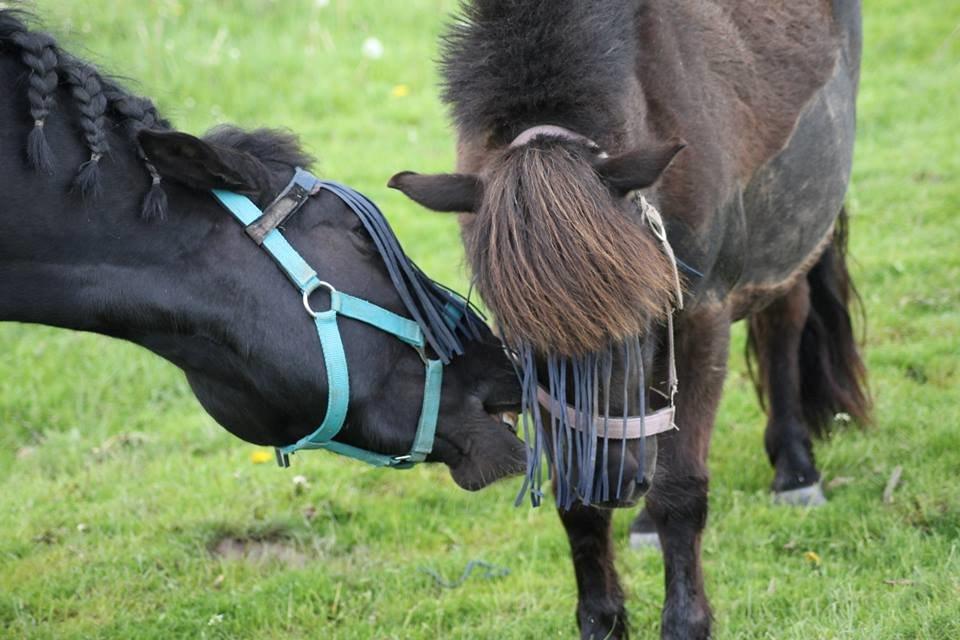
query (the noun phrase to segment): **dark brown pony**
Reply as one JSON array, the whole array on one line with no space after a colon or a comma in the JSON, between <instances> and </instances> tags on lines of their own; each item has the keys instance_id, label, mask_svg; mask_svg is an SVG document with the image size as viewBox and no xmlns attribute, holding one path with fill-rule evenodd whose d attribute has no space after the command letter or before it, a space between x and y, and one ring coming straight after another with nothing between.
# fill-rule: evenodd
<instances>
[{"instance_id":1,"label":"dark brown pony","mask_svg":"<svg viewBox=\"0 0 960 640\"><path fill-rule=\"evenodd\" d=\"M760 385L769 413L765 446L776 471L773 490L789 499L815 501L821 497L809 434L826 432L839 411L865 421L870 405L848 310L852 288L844 261L846 218L842 207L850 175L861 42L859 1L817 0L782 2L694 0L472 0L446 36L442 66L446 100L452 110L458 132L458 174L430 176L400 173L390 183L430 209L473 213L463 216L463 236L478 288L511 345L531 345L540 364L544 358L581 356L640 335L653 390L667 375L667 341L663 320L671 300L672 268L645 225L631 195L639 191L662 212L670 240L686 271L685 309L676 316L676 360L680 378L676 420L679 430L659 436L659 458L644 520L658 533L665 560L666 598L662 616L662 637L683 640L709 638L711 618L700 561L701 535L707 519L707 451L725 374L731 322L748 318ZM628 634L624 598L614 569L609 510L577 503L559 512L570 539L579 593L578 620L583 638L622 638ZM650 393L631 413L663 405L655 393ZM620 455L637 457L627 446Z\"/></svg>"}]
</instances>

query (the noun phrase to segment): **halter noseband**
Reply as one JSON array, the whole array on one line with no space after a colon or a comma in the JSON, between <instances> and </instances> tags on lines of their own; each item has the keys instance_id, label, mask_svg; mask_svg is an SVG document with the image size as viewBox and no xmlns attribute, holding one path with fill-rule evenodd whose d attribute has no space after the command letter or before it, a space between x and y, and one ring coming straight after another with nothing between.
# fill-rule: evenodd
<instances>
[{"instance_id":1,"label":"halter noseband","mask_svg":"<svg viewBox=\"0 0 960 640\"><path fill-rule=\"evenodd\" d=\"M359 216L356 206L362 196L342 185L322 180L297 167L293 180L263 212L245 196L229 191L213 190L213 195L245 228L252 240L269 254L301 293L305 310L313 319L322 349L328 382L327 412L320 427L294 444L276 448L278 463L284 467L289 466L289 455L301 450L324 449L380 467L407 468L424 461L432 450L438 418L444 361L427 357L425 333L418 323L372 303L337 290L334 286L323 280L283 236L279 227L311 197L323 190L329 191L341 199ZM374 452L333 441L345 423L350 396L348 368L337 319L338 315L361 321L392 335L416 350L425 366L425 386L418 426L410 451L406 455L393 456ZM316 312L310 305L310 295L320 289L326 290L330 297L330 309ZM461 310L447 304L447 324L457 325Z\"/></svg>"}]
</instances>

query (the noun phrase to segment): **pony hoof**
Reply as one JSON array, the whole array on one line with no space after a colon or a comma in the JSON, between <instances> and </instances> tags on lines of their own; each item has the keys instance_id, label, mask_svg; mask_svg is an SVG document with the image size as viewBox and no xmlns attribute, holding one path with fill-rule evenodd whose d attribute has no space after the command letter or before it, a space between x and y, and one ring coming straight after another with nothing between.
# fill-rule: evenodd
<instances>
[{"instance_id":1,"label":"pony hoof","mask_svg":"<svg viewBox=\"0 0 960 640\"><path fill-rule=\"evenodd\" d=\"M630 532L629 541L630 548L637 551L641 550L650 549L662 550L658 534L654 532Z\"/></svg>"},{"instance_id":2,"label":"pony hoof","mask_svg":"<svg viewBox=\"0 0 960 640\"><path fill-rule=\"evenodd\" d=\"M773 492L773 500L774 504L781 505L810 507L815 507L825 505L827 501L822 489L821 483L819 482L808 487L803 487L791 490L778 492Z\"/></svg>"}]
</instances>

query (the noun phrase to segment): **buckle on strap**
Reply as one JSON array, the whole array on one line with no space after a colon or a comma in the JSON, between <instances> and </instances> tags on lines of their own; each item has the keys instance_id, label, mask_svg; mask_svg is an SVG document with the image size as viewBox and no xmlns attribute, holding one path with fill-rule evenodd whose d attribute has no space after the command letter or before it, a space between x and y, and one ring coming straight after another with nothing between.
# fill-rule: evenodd
<instances>
[{"instance_id":1,"label":"buckle on strap","mask_svg":"<svg viewBox=\"0 0 960 640\"><path fill-rule=\"evenodd\" d=\"M298 211L309 198L320 190L320 182L315 176L297 167L293 178L284 190L265 209L262 216L245 227L246 233L258 246L262 245L266 237L270 232L279 227L292 215Z\"/></svg>"}]
</instances>

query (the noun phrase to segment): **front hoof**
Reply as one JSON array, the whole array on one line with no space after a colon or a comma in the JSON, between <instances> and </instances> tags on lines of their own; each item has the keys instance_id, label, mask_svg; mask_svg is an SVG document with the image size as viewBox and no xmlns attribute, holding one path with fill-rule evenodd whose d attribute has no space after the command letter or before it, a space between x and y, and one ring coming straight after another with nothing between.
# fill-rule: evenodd
<instances>
[{"instance_id":1,"label":"front hoof","mask_svg":"<svg viewBox=\"0 0 960 640\"><path fill-rule=\"evenodd\" d=\"M773 492L773 500L774 504L781 505L808 507L816 507L825 505L827 501L822 489L821 482L817 483L807 487L802 487L785 491Z\"/></svg>"},{"instance_id":2,"label":"front hoof","mask_svg":"<svg viewBox=\"0 0 960 640\"><path fill-rule=\"evenodd\" d=\"M626 640L629 636L626 620L626 612L622 610L616 614L594 613L589 614L582 612L577 616L581 634L581 640Z\"/></svg>"},{"instance_id":3,"label":"front hoof","mask_svg":"<svg viewBox=\"0 0 960 640\"><path fill-rule=\"evenodd\" d=\"M698 610L692 609L674 620L670 620L665 616L661 630L661 640L712 640L711 628L712 624L712 616L708 607Z\"/></svg>"}]
</instances>

